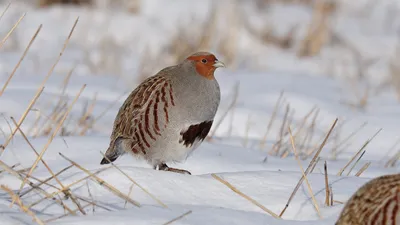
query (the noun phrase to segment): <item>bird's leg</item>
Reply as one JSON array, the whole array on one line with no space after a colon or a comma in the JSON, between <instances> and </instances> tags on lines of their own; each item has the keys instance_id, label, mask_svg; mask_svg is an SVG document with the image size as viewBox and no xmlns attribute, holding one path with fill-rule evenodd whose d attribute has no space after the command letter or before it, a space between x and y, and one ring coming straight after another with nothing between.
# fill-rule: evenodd
<instances>
[{"instance_id":1,"label":"bird's leg","mask_svg":"<svg viewBox=\"0 0 400 225\"><path fill-rule=\"evenodd\" d=\"M186 170L180 169L169 167L164 163L161 163L157 165L153 168L156 169L157 169L158 166L158 170L168 171L178 173L191 175L191 173L190 172Z\"/></svg>"}]
</instances>

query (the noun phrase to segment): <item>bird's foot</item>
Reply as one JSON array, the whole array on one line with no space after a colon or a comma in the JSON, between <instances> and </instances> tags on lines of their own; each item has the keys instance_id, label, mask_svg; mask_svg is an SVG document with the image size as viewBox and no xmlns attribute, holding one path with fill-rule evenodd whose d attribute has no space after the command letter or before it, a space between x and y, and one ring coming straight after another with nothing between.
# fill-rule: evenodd
<instances>
[{"instance_id":1,"label":"bird's foot","mask_svg":"<svg viewBox=\"0 0 400 225\"><path fill-rule=\"evenodd\" d=\"M169 167L164 163L157 165L153 168L157 170L158 167L158 170L168 171L178 173L191 175L191 173L190 172L186 170L180 169Z\"/></svg>"}]
</instances>

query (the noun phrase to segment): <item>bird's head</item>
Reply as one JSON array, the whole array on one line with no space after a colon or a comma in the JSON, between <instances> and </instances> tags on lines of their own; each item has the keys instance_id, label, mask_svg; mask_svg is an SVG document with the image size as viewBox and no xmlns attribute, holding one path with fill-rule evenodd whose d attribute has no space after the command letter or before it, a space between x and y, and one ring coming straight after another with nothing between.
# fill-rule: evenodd
<instances>
[{"instance_id":1,"label":"bird's head","mask_svg":"<svg viewBox=\"0 0 400 225\"><path fill-rule=\"evenodd\" d=\"M210 80L214 80L214 71L219 67L225 67L224 63L223 63L216 58L212 53L206 52L197 52L188 57L186 60L190 61L192 66L194 66L197 73L202 76Z\"/></svg>"}]
</instances>

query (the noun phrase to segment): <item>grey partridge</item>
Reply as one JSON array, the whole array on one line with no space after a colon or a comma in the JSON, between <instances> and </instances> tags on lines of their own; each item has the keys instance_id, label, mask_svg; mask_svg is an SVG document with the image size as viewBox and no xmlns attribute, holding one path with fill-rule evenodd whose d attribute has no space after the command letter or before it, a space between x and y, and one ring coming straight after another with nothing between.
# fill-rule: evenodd
<instances>
[{"instance_id":1,"label":"grey partridge","mask_svg":"<svg viewBox=\"0 0 400 225\"><path fill-rule=\"evenodd\" d=\"M156 169L181 173L191 174L189 171L170 167L165 163L172 162L179 162L186 159L203 141L208 134L213 123L220 101L220 87L214 76L214 71L219 67L224 67L223 63L217 60L215 56L208 52L197 52L176 65L164 68L155 75L148 78L132 91L120 108L115 119L109 146L100 164L107 164L116 160L120 155L128 153L144 159Z\"/></svg>"}]
</instances>

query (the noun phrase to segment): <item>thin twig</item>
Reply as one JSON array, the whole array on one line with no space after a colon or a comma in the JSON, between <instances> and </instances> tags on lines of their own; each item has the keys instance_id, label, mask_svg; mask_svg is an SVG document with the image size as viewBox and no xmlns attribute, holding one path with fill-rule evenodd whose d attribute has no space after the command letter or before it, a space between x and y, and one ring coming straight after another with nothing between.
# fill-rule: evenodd
<instances>
[{"instance_id":1,"label":"thin twig","mask_svg":"<svg viewBox=\"0 0 400 225\"><path fill-rule=\"evenodd\" d=\"M36 166L37 165L52 142L54 138L60 129L63 123L69 114L73 107L76 102L80 96L86 86L86 84L84 84L78 93L68 109L65 113L62 119L59 123L52 135L49 137L48 141L42 150L32 166L30 170L26 179L31 175ZM25 183L25 181L23 181L20 187L19 194L22 189Z\"/></svg>"},{"instance_id":2,"label":"thin twig","mask_svg":"<svg viewBox=\"0 0 400 225\"><path fill-rule=\"evenodd\" d=\"M31 46L35 40L42 27L42 24L40 24L40 25L29 42L23 53L18 62L15 66L13 70L3 86L3 87L0 91L0 97L2 96L4 92L11 80L17 70L24 59L29 50Z\"/></svg>"},{"instance_id":3,"label":"thin twig","mask_svg":"<svg viewBox=\"0 0 400 225\"><path fill-rule=\"evenodd\" d=\"M324 169L325 183L325 187L326 195L325 202L326 206L329 206L330 204L330 192L328 179L327 162L325 161L324 165Z\"/></svg>"},{"instance_id":4,"label":"thin twig","mask_svg":"<svg viewBox=\"0 0 400 225\"><path fill-rule=\"evenodd\" d=\"M11 4L11 2L9 2L5 9L0 16L0 22L1 20L9 8Z\"/></svg>"},{"instance_id":5,"label":"thin twig","mask_svg":"<svg viewBox=\"0 0 400 225\"><path fill-rule=\"evenodd\" d=\"M173 223L179 220L192 213L192 212L190 209L189 211L169 221L163 224L164 225L168 225Z\"/></svg>"},{"instance_id":6,"label":"thin twig","mask_svg":"<svg viewBox=\"0 0 400 225\"><path fill-rule=\"evenodd\" d=\"M160 200L153 195L143 187L134 180L128 175L124 172L117 166L112 162L111 161L106 155L101 152L100 152L103 157L116 169L126 177L134 184L136 185L143 191L147 194L154 200L163 207L166 208L168 208L168 206L166 205Z\"/></svg>"},{"instance_id":7,"label":"thin twig","mask_svg":"<svg viewBox=\"0 0 400 225\"><path fill-rule=\"evenodd\" d=\"M2 40L0 43L0 49L11 35L20 23L25 16L26 14L25 12L14 25L4 38Z\"/></svg>"},{"instance_id":8,"label":"thin twig","mask_svg":"<svg viewBox=\"0 0 400 225\"><path fill-rule=\"evenodd\" d=\"M226 110L222 115L218 121L217 121L213 130L210 134L209 136L212 137L214 137L215 133L219 127L222 123L225 118L231 110L235 107L239 94L239 88L240 84L241 83L237 82L234 87L233 99L232 101Z\"/></svg>"},{"instance_id":9,"label":"thin twig","mask_svg":"<svg viewBox=\"0 0 400 225\"><path fill-rule=\"evenodd\" d=\"M15 202L16 200L18 204L22 210L24 212L33 218L35 222L39 224L40 225L44 225L43 221L39 219L36 215L23 204L21 199L10 189L4 185L1 185L0 188L7 192L12 198Z\"/></svg>"},{"instance_id":10,"label":"thin twig","mask_svg":"<svg viewBox=\"0 0 400 225\"><path fill-rule=\"evenodd\" d=\"M52 198L56 195L62 192L63 192L73 186L89 178L94 175L96 175L105 170L111 167L105 167L95 172L91 175L88 175L82 178L67 185L62 189L60 189L56 187L54 187L58 190L50 194L46 195L46 197L38 200L39 201L34 202L29 205L29 209L30 208L38 204L44 200L48 198Z\"/></svg>"},{"instance_id":11,"label":"thin twig","mask_svg":"<svg viewBox=\"0 0 400 225\"><path fill-rule=\"evenodd\" d=\"M368 170L368 168L371 164L371 162L366 162L368 163L364 164L364 166L357 172L355 176L359 177L367 168Z\"/></svg>"},{"instance_id":12,"label":"thin twig","mask_svg":"<svg viewBox=\"0 0 400 225\"><path fill-rule=\"evenodd\" d=\"M67 216L71 214L69 213L65 213L65 214L52 218L46 220L43 222L49 223L62 218ZM86 208L91 205L93 204L89 203L85 205L81 208ZM79 209L75 209L74 212L75 213L79 211Z\"/></svg>"},{"instance_id":13,"label":"thin twig","mask_svg":"<svg viewBox=\"0 0 400 225\"><path fill-rule=\"evenodd\" d=\"M211 174L212 177L218 181L225 185L233 191L242 197L249 201L253 204L257 206L275 218L279 219L279 216L270 210L265 207L255 200L240 191L227 181L221 178L215 174Z\"/></svg>"},{"instance_id":14,"label":"thin twig","mask_svg":"<svg viewBox=\"0 0 400 225\"><path fill-rule=\"evenodd\" d=\"M306 183L313 202L313 204L316 210L319 217L322 218L322 217L320 213L319 207L312 190L311 186L305 173L304 170L297 153L294 140L292 134L290 127L288 128L291 142L293 151L295 156L296 160L297 161L303 176Z\"/></svg>"},{"instance_id":15,"label":"thin twig","mask_svg":"<svg viewBox=\"0 0 400 225\"><path fill-rule=\"evenodd\" d=\"M347 174L348 177L354 168L358 163L364 155L366 151L364 150L362 153L350 169Z\"/></svg>"},{"instance_id":16,"label":"thin twig","mask_svg":"<svg viewBox=\"0 0 400 225\"><path fill-rule=\"evenodd\" d=\"M134 184L131 184L128 194L129 198L131 194L133 189ZM125 200L124 207L125 209L126 207L128 202L126 201Z\"/></svg>"},{"instance_id":17,"label":"thin twig","mask_svg":"<svg viewBox=\"0 0 400 225\"><path fill-rule=\"evenodd\" d=\"M24 180L24 177L23 177L17 172L11 168L6 164L0 160L0 166L2 167L9 173L17 178L22 181ZM49 196L49 194L45 191L39 187L35 187L35 184L34 184L28 180L27 183L33 188L34 188L46 196ZM74 212L61 201L56 199L55 198L55 202L59 204L62 207L71 213L73 213ZM28 208L30 208L29 206Z\"/></svg>"},{"instance_id":18,"label":"thin twig","mask_svg":"<svg viewBox=\"0 0 400 225\"><path fill-rule=\"evenodd\" d=\"M48 73L43 81L41 85L44 85L47 81L50 76L53 72L56 66L60 60L68 44L76 26L78 22L79 18L78 16L74 23L72 28L71 29L69 34L65 41L62 49L57 58L55 62L50 69Z\"/></svg>"},{"instance_id":19,"label":"thin twig","mask_svg":"<svg viewBox=\"0 0 400 225\"><path fill-rule=\"evenodd\" d=\"M97 176L93 174L89 171L81 166L75 162L71 160L65 156L61 153L59 153L60 155L61 156L75 166L94 178L100 185L106 187L106 189L107 189L114 194L124 200L126 200L133 205L138 207L142 206L137 202L133 200L128 196L123 193Z\"/></svg>"},{"instance_id":20,"label":"thin twig","mask_svg":"<svg viewBox=\"0 0 400 225\"><path fill-rule=\"evenodd\" d=\"M312 173L313 173L314 170L316 166L321 158L322 157L318 157L314 164L312 165L311 170L309 170L310 175Z\"/></svg>"},{"instance_id":21,"label":"thin twig","mask_svg":"<svg viewBox=\"0 0 400 225\"><path fill-rule=\"evenodd\" d=\"M282 145L283 138L284 132L284 127L285 127L287 123L288 117L290 110L290 106L288 103L286 106L286 110L284 116L281 126L279 134L279 138L277 142L273 145L271 150L270 151L270 155L272 151L276 156L278 154L280 149Z\"/></svg>"},{"instance_id":22,"label":"thin twig","mask_svg":"<svg viewBox=\"0 0 400 225\"><path fill-rule=\"evenodd\" d=\"M18 122L17 127L12 130L12 132L9 137L3 145L0 145L0 148L1 152L0 156L2 155L5 149L13 138L18 129L22 124L24 121L30 110L36 102L39 97L42 93L44 89L44 87L42 87L42 88L38 90L25 111Z\"/></svg>"},{"instance_id":23,"label":"thin twig","mask_svg":"<svg viewBox=\"0 0 400 225\"><path fill-rule=\"evenodd\" d=\"M342 145L346 143L360 131L369 123L365 122L364 123L350 134L337 145L337 149L339 149Z\"/></svg>"},{"instance_id":24,"label":"thin twig","mask_svg":"<svg viewBox=\"0 0 400 225\"><path fill-rule=\"evenodd\" d=\"M38 187L39 187L44 184L48 185L49 187L50 185L48 183L50 180L54 178L54 176L49 176L51 177L44 179L46 180L39 181L39 183L34 185L35 188ZM73 167L73 165L70 165L56 173L55 176L59 176L62 173ZM19 196L22 197L27 194L31 192L31 191L35 189L34 188L32 188L20 194ZM36 179L32 176L30 176L34 179Z\"/></svg>"},{"instance_id":25,"label":"thin twig","mask_svg":"<svg viewBox=\"0 0 400 225\"><path fill-rule=\"evenodd\" d=\"M321 152L326 143L336 124L337 124L338 118L336 118L329 130L323 141L316 152L314 156L310 162L305 172L306 175L310 173L313 169L317 163L319 159L319 155ZM296 185L285 206L281 212L280 215L280 217L282 217L297 192L301 185L304 179L304 177L302 176Z\"/></svg>"},{"instance_id":26,"label":"thin twig","mask_svg":"<svg viewBox=\"0 0 400 225\"><path fill-rule=\"evenodd\" d=\"M12 116L11 119L16 126L17 126L19 131L25 140L36 155L38 158L39 156L39 154L31 143L28 139L24 132L18 127L16 122L14 118ZM40 160L49 172L51 174L52 178L54 178L61 187L64 188L63 184L61 182L54 173L48 165L43 159L44 158L40 158Z\"/></svg>"},{"instance_id":27,"label":"thin twig","mask_svg":"<svg viewBox=\"0 0 400 225\"><path fill-rule=\"evenodd\" d=\"M379 133L382 129L383 128L379 129L370 139L369 138L354 156L353 154L353 156L343 168L339 171L337 175L339 176L343 176L342 175L344 171L355 159L367 146Z\"/></svg>"},{"instance_id":28,"label":"thin twig","mask_svg":"<svg viewBox=\"0 0 400 225\"><path fill-rule=\"evenodd\" d=\"M259 148L262 149L263 149L266 143L268 134L269 134L271 128L273 123L275 120L277 113L279 107L284 93L284 91L281 91L278 99L276 103L275 104L274 109L270 118L269 122L267 126L267 129L262 138L260 142Z\"/></svg>"}]
</instances>

